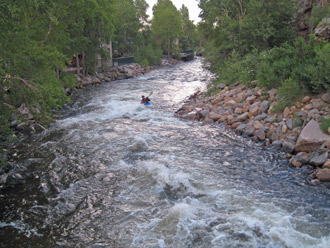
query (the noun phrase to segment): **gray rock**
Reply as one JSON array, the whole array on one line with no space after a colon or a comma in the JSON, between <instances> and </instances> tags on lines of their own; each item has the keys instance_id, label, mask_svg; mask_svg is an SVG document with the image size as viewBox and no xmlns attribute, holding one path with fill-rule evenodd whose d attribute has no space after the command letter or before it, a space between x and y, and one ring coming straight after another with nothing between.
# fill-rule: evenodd
<instances>
[{"instance_id":1,"label":"gray rock","mask_svg":"<svg viewBox=\"0 0 330 248\"><path fill-rule=\"evenodd\" d=\"M238 134L241 135L245 129L247 125L246 124L242 124L238 126L235 131L237 135Z\"/></svg>"},{"instance_id":2,"label":"gray rock","mask_svg":"<svg viewBox=\"0 0 330 248\"><path fill-rule=\"evenodd\" d=\"M330 182L330 169L325 168L320 170L319 170L316 175L317 179L323 182Z\"/></svg>"},{"instance_id":3,"label":"gray rock","mask_svg":"<svg viewBox=\"0 0 330 248\"><path fill-rule=\"evenodd\" d=\"M266 137L266 136L265 132L261 129L260 129L256 132L256 136L260 141L264 141Z\"/></svg>"},{"instance_id":4,"label":"gray rock","mask_svg":"<svg viewBox=\"0 0 330 248\"><path fill-rule=\"evenodd\" d=\"M317 121L320 120L320 114L319 110L315 109L312 109L312 110L308 112L307 117L309 119L313 119Z\"/></svg>"},{"instance_id":5,"label":"gray rock","mask_svg":"<svg viewBox=\"0 0 330 248\"><path fill-rule=\"evenodd\" d=\"M273 146L279 149L282 147L282 141L278 140L276 140L272 142L272 146Z\"/></svg>"},{"instance_id":6,"label":"gray rock","mask_svg":"<svg viewBox=\"0 0 330 248\"><path fill-rule=\"evenodd\" d=\"M314 99L313 102L313 108L316 109L321 110L325 105L326 107L326 103L320 99Z\"/></svg>"},{"instance_id":7,"label":"gray rock","mask_svg":"<svg viewBox=\"0 0 330 248\"><path fill-rule=\"evenodd\" d=\"M292 119L288 119L286 122L287 127L291 130L293 129L293 120Z\"/></svg>"},{"instance_id":8,"label":"gray rock","mask_svg":"<svg viewBox=\"0 0 330 248\"><path fill-rule=\"evenodd\" d=\"M318 150L321 145L325 142L330 140L330 136L323 133L320 128L318 123L314 120L311 120L304 128L300 134L297 141L295 148L296 153L297 152L301 152L302 151L309 152Z\"/></svg>"},{"instance_id":9,"label":"gray rock","mask_svg":"<svg viewBox=\"0 0 330 248\"><path fill-rule=\"evenodd\" d=\"M324 94L321 96L321 99L325 102L329 104L330 102L330 93L328 92Z\"/></svg>"},{"instance_id":10,"label":"gray rock","mask_svg":"<svg viewBox=\"0 0 330 248\"><path fill-rule=\"evenodd\" d=\"M255 129L252 127L248 128L247 128L244 133L244 136L251 137L254 135Z\"/></svg>"},{"instance_id":11,"label":"gray rock","mask_svg":"<svg viewBox=\"0 0 330 248\"><path fill-rule=\"evenodd\" d=\"M311 165L316 166L321 166L325 163L328 158L328 152L322 152L324 153L319 154L321 153L315 153L314 155L309 162Z\"/></svg>"},{"instance_id":12,"label":"gray rock","mask_svg":"<svg viewBox=\"0 0 330 248\"><path fill-rule=\"evenodd\" d=\"M204 118L211 112L208 110L203 110L198 113L199 114L199 118Z\"/></svg>"},{"instance_id":13,"label":"gray rock","mask_svg":"<svg viewBox=\"0 0 330 248\"><path fill-rule=\"evenodd\" d=\"M276 132L272 132L270 136L270 140L273 142L277 141L278 140L278 136Z\"/></svg>"},{"instance_id":14,"label":"gray rock","mask_svg":"<svg viewBox=\"0 0 330 248\"><path fill-rule=\"evenodd\" d=\"M242 114L236 118L237 120L237 121L241 122L245 121L248 117L248 112L246 112Z\"/></svg>"},{"instance_id":15,"label":"gray rock","mask_svg":"<svg viewBox=\"0 0 330 248\"><path fill-rule=\"evenodd\" d=\"M260 114L253 119L259 121L262 120L263 120L269 116L265 113L261 113L263 114Z\"/></svg>"},{"instance_id":16,"label":"gray rock","mask_svg":"<svg viewBox=\"0 0 330 248\"><path fill-rule=\"evenodd\" d=\"M268 116L265 120L265 122L272 123L276 122L277 120L278 119L274 116Z\"/></svg>"},{"instance_id":17,"label":"gray rock","mask_svg":"<svg viewBox=\"0 0 330 248\"><path fill-rule=\"evenodd\" d=\"M268 110L270 106L269 101L263 101L261 105L260 106L259 113L261 114L262 113L266 113Z\"/></svg>"},{"instance_id":18,"label":"gray rock","mask_svg":"<svg viewBox=\"0 0 330 248\"><path fill-rule=\"evenodd\" d=\"M294 151L294 144L290 142L286 141L283 141L281 150L282 152L291 153Z\"/></svg>"},{"instance_id":19,"label":"gray rock","mask_svg":"<svg viewBox=\"0 0 330 248\"><path fill-rule=\"evenodd\" d=\"M307 164L309 162L309 158L305 152L300 152L302 153L299 153L291 158L290 161L291 164L297 167L301 167L303 165Z\"/></svg>"}]
</instances>

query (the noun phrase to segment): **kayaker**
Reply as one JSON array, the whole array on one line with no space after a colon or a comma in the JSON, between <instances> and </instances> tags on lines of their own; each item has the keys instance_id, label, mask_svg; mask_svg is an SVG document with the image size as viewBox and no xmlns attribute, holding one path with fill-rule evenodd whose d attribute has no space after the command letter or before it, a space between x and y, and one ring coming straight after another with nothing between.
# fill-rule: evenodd
<instances>
[{"instance_id":1,"label":"kayaker","mask_svg":"<svg viewBox=\"0 0 330 248\"><path fill-rule=\"evenodd\" d=\"M140 103L146 105L150 105L150 102L149 104L150 100L148 97L144 97L142 94L142 98Z\"/></svg>"},{"instance_id":2,"label":"kayaker","mask_svg":"<svg viewBox=\"0 0 330 248\"><path fill-rule=\"evenodd\" d=\"M145 99L145 105L150 105L150 102L149 104L150 100L147 96Z\"/></svg>"},{"instance_id":3,"label":"kayaker","mask_svg":"<svg viewBox=\"0 0 330 248\"><path fill-rule=\"evenodd\" d=\"M146 99L143 94L142 97L140 104L145 104L146 103Z\"/></svg>"}]
</instances>

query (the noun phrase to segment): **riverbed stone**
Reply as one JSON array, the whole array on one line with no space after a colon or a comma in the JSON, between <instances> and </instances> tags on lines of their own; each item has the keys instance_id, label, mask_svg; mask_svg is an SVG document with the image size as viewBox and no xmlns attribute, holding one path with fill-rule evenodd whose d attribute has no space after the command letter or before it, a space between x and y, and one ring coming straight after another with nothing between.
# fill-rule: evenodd
<instances>
[{"instance_id":1,"label":"riverbed stone","mask_svg":"<svg viewBox=\"0 0 330 248\"><path fill-rule=\"evenodd\" d=\"M326 168L330 169L330 159L326 159L328 160L324 163L322 167L323 169Z\"/></svg>"},{"instance_id":2,"label":"riverbed stone","mask_svg":"<svg viewBox=\"0 0 330 248\"><path fill-rule=\"evenodd\" d=\"M239 135L241 135L244 131L247 125L244 123L242 123L242 124L238 126L235 130L235 133Z\"/></svg>"},{"instance_id":3,"label":"riverbed stone","mask_svg":"<svg viewBox=\"0 0 330 248\"><path fill-rule=\"evenodd\" d=\"M319 167L320 166L321 166L327 161L328 157L328 152L322 152L324 153L319 154L321 153L315 153L314 155L309 162L311 165Z\"/></svg>"},{"instance_id":4,"label":"riverbed stone","mask_svg":"<svg viewBox=\"0 0 330 248\"><path fill-rule=\"evenodd\" d=\"M231 128L236 130L242 123L240 122L236 122L232 124L231 127Z\"/></svg>"},{"instance_id":5,"label":"riverbed stone","mask_svg":"<svg viewBox=\"0 0 330 248\"><path fill-rule=\"evenodd\" d=\"M273 146L279 149L282 147L282 141L278 140L276 140L272 142L272 146Z\"/></svg>"},{"instance_id":6,"label":"riverbed stone","mask_svg":"<svg viewBox=\"0 0 330 248\"><path fill-rule=\"evenodd\" d=\"M244 121L247 119L248 119L248 113L246 112L242 114L237 117L237 121L243 122Z\"/></svg>"},{"instance_id":7,"label":"riverbed stone","mask_svg":"<svg viewBox=\"0 0 330 248\"><path fill-rule=\"evenodd\" d=\"M212 106L213 105L216 105L220 103L223 99L223 97L221 96L211 101Z\"/></svg>"},{"instance_id":8,"label":"riverbed stone","mask_svg":"<svg viewBox=\"0 0 330 248\"><path fill-rule=\"evenodd\" d=\"M330 182L330 169L326 168L324 169L322 169L318 171L316 175L317 179L318 179L322 182Z\"/></svg>"},{"instance_id":9,"label":"riverbed stone","mask_svg":"<svg viewBox=\"0 0 330 248\"><path fill-rule=\"evenodd\" d=\"M261 122L257 121L256 120L253 124L253 126L255 129L259 129L263 128L263 124Z\"/></svg>"},{"instance_id":10,"label":"riverbed stone","mask_svg":"<svg viewBox=\"0 0 330 248\"><path fill-rule=\"evenodd\" d=\"M319 110L321 110L325 105L326 107L326 103L320 99L314 99L312 103L313 104L313 108Z\"/></svg>"},{"instance_id":11,"label":"riverbed stone","mask_svg":"<svg viewBox=\"0 0 330 248\"><path fill-rule=\"evenodd\" d=\"M236 107L234 112L237 114L241 114L244 113L244 109L242 108L237 107L237 109Z\"/></svg>"},{"instance_id":12,"label":"riverbed stone","mask_svg":"<svg viewBox=\"0 0 330 248\"><path fill-rule=\"evenodd\" d=\"M308 153L302 152L299 153L291 158L290 161L290 163L296 167L301 167L303 165L307 164L309 160L309 158L307 154Z\"/></svg>"},{"instance_id":13,"label":"riverbed stone","mask_svg":"<svg viewBox=\"0 0 330 248\"><path fill-rule=\"evenodd\" d=\"M228 115L227 118L227 123L230 125L234 123L235 121L235 117L231 115Z\"/></svg>"},{"instance_id":14,"label":"riverbed stone","mask_svg":"<svg viewBox=\"0 0 330 248\"><path fill-rule=\"evenodd\" d=\"M291 154L294 150L294 144L290 142L286 141L283 141L282 144L281 151L284 152L289 153Z\"/></svg>"},{"instance_id":15,"label":"riverbed stone","mask_svg":"<svg viewBox=\"0 0 330 248\"><path fill-rule=\"evenodd\" d=\"M304 99L301 100L302 103L306 103L310 101L311 99L311 97L310 96L306 96L302 98Z\"/></svg>"},{"instance_id":16,"label":"riverbed stone","mask_svg":"<svg viewBox=\"0 0 330 248\"><path fill-rule=\"evenodd\" d=\"M290 113L290 109L287 107L286 107L283 112L283 118L287 118L288 117Z\"/></svg>"},{"instance_id":17,"label":"riverbed stone","mask_svg":"<svg viewBox=\"0 0 330 248\"><path fill-rule=\"evenodd\" d=\"M263 120L269 116L265 113L263 113L258 115L253 119L259 121Z\"/></svg>"},{"instance_id":18,"label":"riverbed stone","mask_svg":"<svg viewBox=\"0 0 330 248\"><path fill-rule=\"evenodd\" d=\"M248 137L252 137L254 135L255 129L253 127L250 127L246 128L246 129L243 133L244 135Z\"/></svg>"},{"instance_id":19,"label":"riverbed stone","mask_svg":"<svg viewBox=\"0 0 330 248\"><path fill-rule=\"evenodd\" d=\"M318 109L313 109L309 111L307 115L307 117L311 119L311 118L316 119L318 119L320 113Z\"/></svg>"},{"instance_id":20,"label":"riverbed stone","mask_svg":"<svg viewBox=\"0 0 330 248\"><path fill-rule=\"evenodd\" d=\"M221 115L218 114L213 112L209 112L211 113L207 114L207 117L212 120L215 121L216 121L221 118Z\"/></svg>"},{"instance_id":21,"label":"riverbed stone","mask_svg":"<svg viewBox=\"0 0 330 248\"><path fill-rule=\"evenodd\" d=\"M259 111L259 107L258 104L254 104L250 106L248 114L249 117L256 116L257 116Z\"/></svg>"},{"instance_id":22,"label":"riverbed stone","mask_svg":"<svg viewBox=\"0 0 330 248\"><path fill-rule=\"evenodd\" d=\"M190 120L197 120L198 119L197 116L197 112L193 111L191 112L190 112L186 114L185 113L182 117L185 119Z\"/></svg>"},{"instance_id":23,"label":"riverbed stone","mask_svg":"<svg viewBox=\"0 0 330 248\"><path fill-rule=\"evenodd\" d=\"M305 105L304 109L308 111L312 109L313 109L313 104L311 103L306 105Z\"/></svg>"},{"instance_id":24,"label":"riverbed stone","mask_svg":"<svg viewBox=\"0 0 330 248\"><path fill-rule=\"evenodd\" d=\"M268 116L265 120L265 122L273 123L277 121L277 118L274 116Z\"/></svg>"},{"instance_id":25,"label":"riverbed stone","mask_svg":"<svg viewBox=\"0 0 330 248\"><path fill-rule=\"evenodd\" d=\"M330 104L330 92L326 92L328 93L323 94L321 97L322 100L327 103Z\"/></svg>"},{"instance_id":26,"label":"riverbed stone","mask_svg":"<svg viewBox=\"0 0 330 248\"><path fill-rule=\"evenodd\" d=\"M254 95L247 97L245 101L246 103L250 103L251 104L255 101L257 97Z\"/></svg>"},{"instance_id":27,"label":"riverbed stone","mask_svg":"<svg viewBox=\"0 0 330 248\"><path fill-rule=\"evenodd\" d=\"M295 151L298 152L302 151L309 152L316 151L323 143L328 141L330 140L330 136L323 133L320 128L318 123L314 120L311 120L304 128L300 134L297 141L295 148Z\"/></svg>"},{"instance_id":28,"label":"riverbed stone","mask_svg":"<svg viewBox=\"0 0 330 248\"><path fill-rule=\"evenodd\" d=\"M203 110L198 112L199 118L205 119L204 118L211 112L208 110Z\"/></svg>"},{"instance_id":29,"label":"riverbed stone","mask_svg":"<svg viewBox=\"0 0 330 248\"><path fill-rule=\"evenodd\" d=\"M256 136L260 141L264 141L266 137L266 135L264 131L265 130L260 129L256 131Z\"/></svg>"},{"instance_id":30,"label":"riverbed stone","mask_svg":"<svg viewBox=\"0 0 330 248\"><path fill-rule=\"evenodd\" d=\"M286 122L286 127L287 125L288 129L292 130L293 128L293 120L292 119L288 119Z\"/></svg>"},{"instance_id":31,"label":"riverbed stone","mask_svg":"<svg viewBox=\"0 0 330 248\"><path fill-rule=\"evenodd\" d=\"M266 101L266 100L262 102L260 106L259 113L259 114L266 113L268 110L270 106L270 105L269 101Z\"/></svg>"}]
</instances>

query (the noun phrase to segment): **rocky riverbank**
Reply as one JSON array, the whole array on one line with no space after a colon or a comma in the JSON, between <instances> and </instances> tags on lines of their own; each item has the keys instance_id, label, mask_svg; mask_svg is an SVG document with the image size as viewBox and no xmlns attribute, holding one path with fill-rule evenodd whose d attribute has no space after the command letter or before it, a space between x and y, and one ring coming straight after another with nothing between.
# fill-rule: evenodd
<instances>
[{"instance_id":1,"label":"rocky riverbank","mask_svg":"<svg viewBox=\"0 0 330 248\"><path fill-rule=\"evenodd\" d=\"M305 96L293 106L285 108L283 112L279 113L274 113L274 107L278 98L276 89L266 91L258 87L248 88L244 85L233 85L229 87L219 83L217 87L220 92L212 96L208 96L203 92L197 92L189 98L181 108L177 112L178 116L190 120L195 120L210 124L220 124L240 135L251 138L257 142L263 142L265 146L274 146L282 151L286 153L291 165L297 167L309 165L315 169L311 175L311 182L315 184L322 182L330 182L330 161L329 157L330 147L330 136L322 131L319 124L322 118L330 118L330 92L315 96ZM251 83L256 85L256 81Z\"/></svg>"}]
</instances>

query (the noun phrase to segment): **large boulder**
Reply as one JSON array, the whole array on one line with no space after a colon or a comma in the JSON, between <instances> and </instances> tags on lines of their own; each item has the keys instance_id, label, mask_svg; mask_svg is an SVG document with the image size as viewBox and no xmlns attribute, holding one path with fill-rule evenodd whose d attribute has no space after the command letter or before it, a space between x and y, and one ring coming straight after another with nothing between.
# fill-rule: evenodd
<instances>
[{"instance_id":1,"label":"large boulder","mask_svg":"<svg viewBox=\"0 0 330 248\"><path fill-rule=\"evenodd\" d=\"M310 152L318 150L321 145L325 142L327 142L330 140L330 136L323 133L320 128L318 123L314 120L311 120L304 128L300 134L300 136L299 136L295 147L295 151L298 152Z\"/></svg>"}]
</instances>

